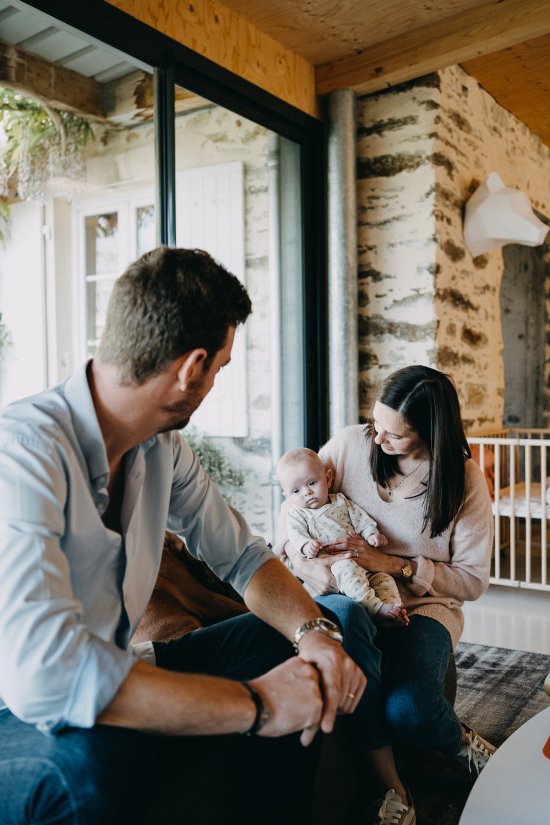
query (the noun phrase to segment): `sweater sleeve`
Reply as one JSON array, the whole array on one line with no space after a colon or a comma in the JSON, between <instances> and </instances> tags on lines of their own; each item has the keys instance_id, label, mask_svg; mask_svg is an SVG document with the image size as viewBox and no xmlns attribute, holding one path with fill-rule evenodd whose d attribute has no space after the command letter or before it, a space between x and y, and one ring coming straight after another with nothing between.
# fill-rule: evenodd
<instances>
[{"instance_id":1,"label":"sweater sleeve","mask_svg":"<svg viewBox=\"0 0 550 825\"><path fill-rule=\"evenodd\" d=\"M480 597L486 589L489 582L493 535L493 520L489 493L482 473L472 460L466 463L466 494L464 503L451 528L449 547L449 561L434 561L424 556L416 557L417 567L413 582L407 587L417 595L428 594L460 601L474 600Z\"/></svg>"}]
</instances>

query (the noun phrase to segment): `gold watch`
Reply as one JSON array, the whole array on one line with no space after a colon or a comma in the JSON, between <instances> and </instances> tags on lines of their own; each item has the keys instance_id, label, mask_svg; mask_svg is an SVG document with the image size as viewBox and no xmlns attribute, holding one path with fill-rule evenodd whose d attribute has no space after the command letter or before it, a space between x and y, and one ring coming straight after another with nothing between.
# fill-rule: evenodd
<instances>
[{"instance_id":1,"label":"gold watch","mask_svg":"<svg viewBox=\"0 0 550 825\"><path fill-rule=\"evenodd\" d=\"M404 563L401 569L401 578L406 582L411 581L414 575L414 571L410 559L404 559Z\"/></svg>"},{"instance_id":2,"label":"gold watch","mask_svg":"<svg viewBox=\"0 0 550 825\"><path fill-rule=\"evenodd\" d=\"M304 635L310 632L318 632L343 644L343 636L338 626L333 622L323 617L317 617L306 622L295 630L293 641L293 646L297 654L299 651L299 644Z\"/></svg>"}]
</instances>

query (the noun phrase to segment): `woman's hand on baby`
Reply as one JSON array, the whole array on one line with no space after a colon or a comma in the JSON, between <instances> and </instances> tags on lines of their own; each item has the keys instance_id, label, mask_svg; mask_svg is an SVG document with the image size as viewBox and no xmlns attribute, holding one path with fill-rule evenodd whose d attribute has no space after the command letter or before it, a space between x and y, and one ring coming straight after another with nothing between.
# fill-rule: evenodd
<instances>
[{"instance_id":1,"label":"woman's hand on baby","mask_svg":"<svg viewBox=\"0 0 550 825\"><path fill-rule=\"evenodd\" d=\"M340 553L345 553L342 558L352 558L367 569L373 572L388 572L387 567L388 556L374 547L370 546L368 542L355 532L351 531L346 535L330 544L323 547L324 551L333 554ZM332 564L335 560L335 555L331 555Z\"/></svg>"}]
</instances>

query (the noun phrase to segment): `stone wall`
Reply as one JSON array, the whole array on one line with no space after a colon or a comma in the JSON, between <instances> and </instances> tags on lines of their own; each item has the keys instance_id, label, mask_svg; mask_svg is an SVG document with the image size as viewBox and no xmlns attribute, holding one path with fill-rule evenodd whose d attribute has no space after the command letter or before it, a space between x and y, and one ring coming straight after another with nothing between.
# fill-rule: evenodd
<instances>
[{"instance_id":1,"label":"stone wall","mask_svg":"<svg viewBox=\"0 0 550 825\"><path fill-rule=\"evenodd\" d=\"M462 224L464 204L476 187L491 171L497 171L507 185L524 190L541 216L550 216L550 150L522 124L493 100L473 78L456 66L405 85L358 100L358 195L361 416L368 416L377 382L393 369L411 362L430 364L452 374L457 386L469 430L501 426L504 401L503 344L500 317L500 286L503 269L502 249L496 249L474 260L463 243ZM549 386L550 358L546 343L544 381ZM542 300L548 300L548 278Z\"/></svg>"},{"instance_id":2,"label":"stone wall","mask_svg":"<svg viewBox=\"0 0 550 825\"><path fill-rule=\"evenodd\" d=\"M358 100L357 150L358 204L359 329L360 411L363 416L368 415L373 399L373 390L382 378L394 369L412 362L433 364L437 356L435 343L436 319L433 300L436 258L435 183L433 156L436 145L434 130L433 84L438 79L433 76L420 83L397 89L393 92L363 97Z\"/></svg>"}]
</instances>

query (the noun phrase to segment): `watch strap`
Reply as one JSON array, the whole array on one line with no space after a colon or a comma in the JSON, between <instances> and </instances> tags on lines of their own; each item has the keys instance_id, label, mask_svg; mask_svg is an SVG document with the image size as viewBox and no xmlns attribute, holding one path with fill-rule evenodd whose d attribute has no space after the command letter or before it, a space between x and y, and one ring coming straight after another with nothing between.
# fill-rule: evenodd
<instances>
[{"instance_id":1,"label":"watch strap","mask_svg":"<svg viewBox=\"0 0 550 825\"><path fill-rule=\"evenodd\" d=\"M256 735L267 722L270 718L271 715L266 707L262 698L258 691L247 681L243 681L242 685L249 691L250 695L254 702L256 709L256 714L253 722L250 728L246 731L243 732L248 736Z\"/></svg>"},{"instance_id":2,"label":"watch strap","mask_svg":"<svg viewBox=\"0 0 550 825\"><path fill-rule=\"evenodd\" d=\"M295 631L293 639L293 646L296 652L299 653L299 644L304 635L310 632L318 632L340 643L343 643L343 636L339 627L332 621L323 617L317 617L304 623Z\"/></svg>"}]
</instances>

